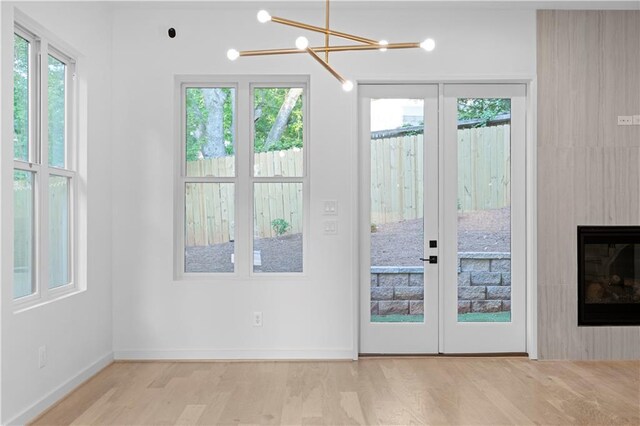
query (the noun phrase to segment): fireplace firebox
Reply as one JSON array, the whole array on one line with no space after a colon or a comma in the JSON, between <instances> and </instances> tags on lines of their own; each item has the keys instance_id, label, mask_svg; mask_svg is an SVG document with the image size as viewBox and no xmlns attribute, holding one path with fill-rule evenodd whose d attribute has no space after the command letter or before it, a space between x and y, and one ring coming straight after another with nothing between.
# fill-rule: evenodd
<instances>
[{"instance_id":1,"label":"fireplace firebox","mask_svg":"<svg viewBox=\"0 0 640 426\"><path fill-rule=\"evenodd\" d=\"M597 326L640 325L640 226L578 226L578 325Z\"/></svg>"}]
</instances>

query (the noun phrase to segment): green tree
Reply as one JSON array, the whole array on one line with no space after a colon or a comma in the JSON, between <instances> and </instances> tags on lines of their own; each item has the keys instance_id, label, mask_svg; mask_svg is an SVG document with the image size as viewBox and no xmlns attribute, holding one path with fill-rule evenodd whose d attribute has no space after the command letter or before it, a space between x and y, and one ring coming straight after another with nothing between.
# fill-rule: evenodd
<instances>
[{"instance_id":1,"label":"green tree","mask_svg":"<svg viewBox=\"0 0 640 426\"><path fill-rule=\"evenodd\" d=\"M188 161L234 154L233 140L235 99L235 92L229 88L186 88L186 156ZM254 93L254 148L256 152L283 150L303 146L303 125L302 88L255 88ZM220 147L224 144L224 154Z\"/></svg>"},{"instance_id":2,"label":"green tree","mask_svg":"<svg viewBox=\"0 0 640 426\"><path fill-rule=\"evenodd\" d=\"M510 99L504 99L490 98L486 99L482 98L460 98L458 101L458 119L463 121L466 120L480 120L474 127L485 127L489 121L500 115L509 114L511 109L510 103Z\"/></svg>"},{"instance_id":3,"label":"green tree","mask_svg":"<svg viewBox=\"0 0 640 426\"><path fill-rule=\"evenodd\" d=\"M17 35L14 35L14 125L14 158L19 160L28 161L29 130L29 47L29 42Z\"/></svg>"},{"instance_id":4,"label":"green tree","mask_svg":"<svg viewBox=\"0 0 640 426\"><path fill-rule=\"evenodd\" d=\"M187 161L194 161L200 158L205 158L213 156L220 156L221 152L215 149L211 145L220 144L224 146L224 154L233 155L233 123L234 95L231 88L187 88L186 93L186 151ZM210 107L217 102L222 105L222 109ZM209 150L204 149L208 144L213 149ZM221 133L219 127L223 128Z\"/></svg>"},{"instance_id":5,"label":"green tree","mask_svg":"<svg viewBox=\"0 0 640 426\"><path fill-rule=\"evenodd\" d=\"M48 144L49 164L56 167L64 167L65 163L65 112L66 72L66 65L52 56L48 56Z\"/></svg>"},{"instance_id":6,"label":"green tree","mask_svg":"<svg viewBox=\"0 0 640 426\"><path fill-rule=\"evenodd\" d=\"M257 88L254 92L254 148L256 152L261 152L303 147L303 127L302 90L298 88Z\"/></svg>"}]
</instances>

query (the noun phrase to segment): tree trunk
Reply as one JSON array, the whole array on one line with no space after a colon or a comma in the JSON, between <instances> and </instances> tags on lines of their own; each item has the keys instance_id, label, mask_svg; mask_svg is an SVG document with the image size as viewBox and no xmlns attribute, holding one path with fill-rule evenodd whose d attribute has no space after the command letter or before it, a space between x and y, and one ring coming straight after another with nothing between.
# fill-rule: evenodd
<instances>
[{"instance_id":1,"label":"tree trunk","mask_svg":"<svg viewBox=\"0 0 640 426\"><path fill-rule=\"evenodd\" d=\"M268 151L270 147L274 145L282 136L288 122L291 113L296 104L297 100L302 95L302 88L293 88L288 91L285 99L271 128L264 144L264 151Z\"/></svg>"},{"instance_id":2,"label":"tree trunk","mask_svg":"<svg viewBox=\"0 0 640 426\"><path fill-rule=\"evenodd\" d=\"M204 158L211 158L222 157L226 155L224 140L224 105L227 95L222 89L204 89L203 94L205 105L208 111L208 118L205 131L206 141L202 148L202 153Z\"/></svg>"}]
</instances>

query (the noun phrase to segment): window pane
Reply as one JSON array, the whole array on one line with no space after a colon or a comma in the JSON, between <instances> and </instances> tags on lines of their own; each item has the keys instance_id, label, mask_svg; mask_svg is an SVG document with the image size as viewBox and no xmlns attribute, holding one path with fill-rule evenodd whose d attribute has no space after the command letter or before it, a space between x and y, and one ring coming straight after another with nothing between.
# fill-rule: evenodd
<instances>
[{"instance_id":1,"label":"window pane","mask_svg":"<svg viewBox=\"0 0 640 426\"><path fill-rule=\"evenodd\" d=\"M30 43L22 37L14 34L14 136L14 158L18 160L29 161L29 114L30 102L29 98L30 50Z\"/></svg>"},{"instance_id":2,"label":"window pane","mask_svg":"<svg viewBox=\"0 0 640 426\"><path fill-rule=\"evenodd\" d=\"M234 272L234 228L235 196L233 183L187 183L185 189L185 272L211 273Z\"/></svg>"},{"instance_id":3,"label":"window pane","mask_svg":"<svg viewBox=\"0 0 640 426\"><path fill-rule=\"evenodd\" d=\"M70 231L69 208L69 179L65 177L51 175L49 179L49 288L54 288L68 284L70 281L70 246L69 241Z\"/></svg>"},{"instance_id":4,"label":"window pane","mask_svg":"<svg viewBox=\"0 0 640 426\"><path fill-rule=\"evenodd\" d=\"M264 177L280 176L285 177L303 177L303 122L303 88L254 88L254 175Z\"/></svg>"},{"instance_id":5,"label":"window pane","mask_svg":"<svg viewBox=\"0 0 640 426\"><path fill-rule=\"evenodd\" d=\"M254 183L254 231L253 254L253 272L303 272L303 183L282 183Z\"/></svg>"},{"instance_id":6,"label":"window pane","mask_svg":"<svg viewBox=\"0 0 640 426\"><path fill-rule=\"evenodd\" d=\"M234 88L187 88L185 93L186 117L186 175L197 177L211 176L216 177L230 177L235 176L235 101L236 93Z\"/></svg>"},{"instance_id":7,"label":"window pane","mask_svg":"<svg viewBox=\"0 0 640 426\"><path fill-rule=\"evenodd\" d=\"M14 179L13 183L14 191L14 286L13 290L14 298L19 298L35 293L34 266L34 173L15 170L14 173Z\"/></svg>"},{"instance_id":8,"label":"window pane","mask_svg":"<svg viewBox=\"0 0 640 426\"><path fill-rule=\"evenodd\" d=\"M510 129L510 99L460 98L458 102L458 229L458 322L511 322L511 242Z\"/></svg>"},{"instance_id":9,"label":"window pane","mask_svg":"<svg viewBox=\"0 0 640 426\"><path fill-rule=\"evenodd\" d=\"M371 225L370 270L370 318L371 322L424 322L424 263L419 259L425 257L424 242L424 135L424 99L372 99L370 103L371 118L370 173L371 178L370 195L370 221Z\"/></svg>"},{"instance_id":10,"label":"window pane","mask_svg":"<svg viewBox=\"0 0 640 426\"><path fill-rule=\"evenodd\" d=\"M49 55L48 61L48 145L49 165L56 167L65 168L65 150L66 146L65 129L65 121L66 65L62 62Z\"/></svg>"}]
</instances>

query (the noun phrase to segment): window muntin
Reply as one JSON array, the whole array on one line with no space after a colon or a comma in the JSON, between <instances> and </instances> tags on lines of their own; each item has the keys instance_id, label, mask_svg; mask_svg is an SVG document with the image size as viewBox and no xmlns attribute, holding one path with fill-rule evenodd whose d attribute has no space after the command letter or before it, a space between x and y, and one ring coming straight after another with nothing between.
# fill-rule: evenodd
<instances>
[{"instance_id":1,"label":"window muntin","mask_svg":"<svg viewBox=\"0 0 640 426\"><path fill-rule=\"evenodd\" d=\"M303 235L308 219L307 203L308 179L305 169L307 163L305 150L306 132L307 85L306 78L286 82L268 78L262 80L249 77L220 79L215 85L203 79L198 82L183 81L180 86L182 124L180 182L176 187L178 204L176 228L178 246L176 250L176 277L190 279L220 276L225 273L244 277L303 273L305 239ZM221 121L219 112L216 116L223 124L227 149L225 157L216 160L234 164L233 173L220 173L223 168L194 163L206 157L200 148L204 143L193 143L203 131L193 133L204 126L196 120L205 114L198 110L195 93L210 89L229 89L226 100L232 106L221 111L232 111L233 116L225 115ZM257 268L264 246L261 232L273 233L280 229L278 239L297 238L300 243L295 249L296 266L274 264L264 269ZM296 205L285 213L282 206L280 215L263 224L255 239L251 236L256 230L256 207L260 216L266 214L264 208L256 206L255 195L264 185L287 189L272 197L274 202L283 206L293 192ZM284 120L284 140L278 140L275 147L262 152L256 151L256 142L261 150L269 129L256 127L256 121L271 117L272 126L282 106L287 93L292 90L301 92L295 98L288 120ZM260 154L267 154L278 160L267 166L263 175L255 175L254 167ZM226 193L233 192L233 199L228 204L227 215L220 215L217 196L225 192L223 184L228 184ZM225 229L229 226L229 241L219 235L211 235L211 229ZM263 96L268 99L281 98L274 103L258 105L255 101ZM194 221L196 217L207 220L206 226L196 227ZM203 262L196 260L208 252L212 255ZM225 226L218 217L227 217L229 225ZM209 248L207 241L224 247ZM207 192L214 195L198 195L194 202L194 194ZM264 253L268 259L273 252L268 248ZM294 128L297 133L295 142L291 138ZM194 245L196 235L199 239L198 245ZM286 160L292 165L282 163Z\"/></svg>"},{"instance_id":2,"label":"window muntin","mask_svg":"<svg viewBox=\"0 0 640 426\"><path fill-rule=\"evenodd\" d=\"M76 176L71 133L73 92L75 77L75 61L52 45L48 38L34 34L16 23L14 37L14 265L14 299L20 308L53 299L76 289L75 276L75 259L74 224L75 212L74 193Z\"/></svg>"}]
</instances>

